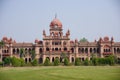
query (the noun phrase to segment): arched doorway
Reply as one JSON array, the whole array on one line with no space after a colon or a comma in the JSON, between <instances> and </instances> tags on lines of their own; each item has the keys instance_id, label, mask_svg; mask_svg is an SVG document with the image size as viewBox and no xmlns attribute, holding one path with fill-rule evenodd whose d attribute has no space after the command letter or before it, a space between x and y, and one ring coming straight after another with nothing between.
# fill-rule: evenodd
<instances>
[{"instance_id":1,"label":"arched doorway","mask_svg":"<svg viewBox=\"0 0 120 80\"><path fill-rule=\"evenodd\" d=\"M39 61L40 64L41 62L42 64L43 60L40 56Z\"/></svg>"},{"instance_id":2,"label":"arched doorway","mask_svg":"<svg viewBox=\"0 0 120 80\"><path fill-rule=\"evenodd\" d=\"M71 61L74 62L74 57L73 58L72 56Z\"/></svg>"}]
</instances>

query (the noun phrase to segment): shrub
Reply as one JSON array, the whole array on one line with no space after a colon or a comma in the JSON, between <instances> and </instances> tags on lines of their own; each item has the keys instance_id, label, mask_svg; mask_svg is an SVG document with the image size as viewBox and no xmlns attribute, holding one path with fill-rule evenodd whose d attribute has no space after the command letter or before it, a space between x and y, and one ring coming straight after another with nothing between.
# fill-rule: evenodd
<instances>
[{"instance_id":1,"label":"shrub","mask_svg":"<svg viewBox=\"0 0 120 80\"><path fill-rule=\"evenodd\" d=\"M50 64L50 60L47 58L46 57L44 64L44 66L49 66Z\"/></svg>"},{"instance_id":2,"label":"shrub","mask_svg":"<svg viewBox=\"0 0 120 80\"><path fill-rule=\"evenodd\" d=\"M12 65L15 67L21 66L21 62L20 59L16 58L17 57L12 57L11 60Z\"/></svg>"},{"instance_id":3,"label":"shrub","mask_svg":"<svg viewBox=\"0 0 120 80\"><path fill-rule=\"evenodd\" d=\"M69 62L68 58L64 58L64 65L67 66L69 65Z\"/></svg>"},{"instance_id":4,"label":"shrub","mask_svg":"<svg viewBox=\"0 0 120 80\"><path fill-rule=\"evenodd\" d=\"M89 64L88 58L86 58L84 62L84 65L88 66Z\"/></svg>"},{"instance_id":5,"label":"shrub","mask_svg":"<svg viewBox=\"0 0 120 80\"><path fill-rule=\"evenodd\" d=\"M59 59L60 58L55 58L54 62L54 66L58 66L60 62Z\"/></svg>"},{"instance_id":6,"label":"shrub","mask_svg":"<svg viewBox=\"0 0 120 80\"><path fill-rule=\"evenodd\" d=\"M115 64L115 60L114 55L113 57L112 55L108 57L109 65L114 65Z\"/></svg>"},{"instance_id":7,"label":"shrub","mask_svg":"<svg viewBox=\"0 0 120 80\"><path fill-rule=\"evenodd\" d=\"M23 58L18 59L20 60L21 64L21 66L25 66L25 62Z\"/></svg>"},{"instance_id":8,"label":"shrub","mask_svg":"<svg viewBox=\"0 0 120 80\"><path fill-rule=\"evenodd\" d=\"M96 66L97 64L98 66L98 59L97 58L93 58L92 60L92 64Z\"/></svg>"},{"instance_id":9,"label":"shrub","mask_svg":"<svg viewBox=\"0 0 120 80\"><path fill-rule=\"evenodd\" d=\"M79 58L76 58L75 61L75 66L79 66L80 65L80 61Z\"/></svg>"},{"instance_id":10,"label":"shrub","mask_svg":"<svg viewBox=\"0 0 120 80\"><path fill-rule=\"evenodd\" d=\"M35 59L31 61L32 66L37 66L38 64L38 63L37 59Z\"/></svg>"},{"instance_id":11,"label":"shrub","mask_svg":"<svg viewBox=\"0 0 120 80\"><path fill-rule=\"evenodd\" d=\"M11 62L11 58L9 57L7 57L3 60L5 65L10 65Z\"/></svg>"}]
</instances>

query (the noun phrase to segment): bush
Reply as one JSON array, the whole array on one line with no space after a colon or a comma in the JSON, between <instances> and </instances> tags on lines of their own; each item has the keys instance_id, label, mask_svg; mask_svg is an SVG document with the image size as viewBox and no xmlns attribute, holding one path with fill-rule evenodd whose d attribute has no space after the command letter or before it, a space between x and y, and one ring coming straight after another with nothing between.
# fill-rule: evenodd
<instances>
[{"instance_id":1,"label":"bush","mask_svg":"<svg viewBox=\"0 0 120 80\"><path fill-rule=\"evenodd\" d=\"M5 65L10 65L11 62L11 58L9 57L7 57L3 60Z\"/></svg>"},{"instance_id":2,"label":"bush","mask_svg":"<svg viewBox=\"0 0 120 80\"><path fill-rule=\"evenodd\" d=\"M84 65L88 66L89 64L88 58L86 58L84 62Z\"/></svg>"},{"instance_id":3,"label":"bush","mask_svg":"<svg viewBox=\"0 0 120 80\"><path fill-rule=\"evenodd\" d=\"M21 66L25 66L25 62L23 58L20 58Z\"/></svg>"},{"instance_id":4,"label":"bush","mask_svg":"<svg viewBox=\"0 0 120 80\"><path fill-rule=\"evenodd\" d=\"M3 62L0 62L0 66L3 66Z\"/></svg>"},{"instance_id":5,"label":"bush","mask_svg":"<svg viewBox=\"0 0 120 80\"><path fill-rule=\"evenodd\" d=\"M109 63L108 61L109 65L114 65L115 64L115 60L114 55L113 57L112 55L108 57L108 58Z\"/></svg>"},{"instance_id":6,"label":"bush","mask_svg":"<svg viewBox=\"0 0 120 80\"><path fill-rule=\"evenodd\" d=\"M44 66L49 66L50 64L50 60L47 58L46 57L44 64Z\"/></svg>"},{"instance_id":7,"label":"bush","mask_svg":"<svg viewBox=\"0 0 120 80\"><path fill-rule=\"evenodd\" d=\"M54 62L54 66L58 66L60 62L59 59L60 58L55 58Z\"/></svg>"},{"instance_id":8,"label":"bush","mask_svg":"<svg viewBox=\"0 0 120 80\"><path fill-rule=\"evenodd\" d=\"M64 61L64 65L67 66L69 65L69 61L68 58L65 58Z\"/></svg>"},{"instance_id":9,"label":"bush","mask_svg":"<svg viewBox=\"0 0 120 80\"><path fill-rule=\"evenodd\" d=\"M93 58L92 60L92 64L96 66L97 64L98 66L98 59L97 58Z\"/></svg>"},{"instance_id":10,"label":"bush","mask_svg":"<svg viewBox=\"0 0 120 80\"><path fill-rule=\"evenodd\" d=\"M31 61L32 66L37 66L38 64L38 63L37 59L35 59Z\"/></svg>"},{"instance_id":11,"label":"bush","mask_svg":"<svg viewBox=\"0 0 120 80\"><path fill-rule=\"evenodd\" d=\"M20 59L16 58L17 57L12 57L11 60L12 66L16 67L21 66L21 63Z\"/></svg>"},{"instance_id":12,"label":"bush","mask_svg":"<svg viewBox=\"0 0 120 80\"><path fill-rule=\"evenodd\" d=\"M76 58L75 61L75 66L79 66L80 65L80 61L79 58Z\"/></svg>"}]
</instances>

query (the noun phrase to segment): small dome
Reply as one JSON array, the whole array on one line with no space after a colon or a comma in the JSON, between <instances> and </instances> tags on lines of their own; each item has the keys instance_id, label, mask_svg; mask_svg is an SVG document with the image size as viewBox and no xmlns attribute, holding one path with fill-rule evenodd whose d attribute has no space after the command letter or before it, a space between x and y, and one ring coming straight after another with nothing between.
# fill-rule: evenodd
<instances>
[{"instance_id":1,"label":"small dome","mask_svg":"<svg viewBox=\"0 0 120 80\"><path fill-rule=\"evenodd\" d=\"M59 19L56 18L52 20L50 24L50 27L53 28L55 27L53 26L57 26L58 28L62 28L62 24Z\"/></svg>"},{"instance_id":2,"label":"small dome","mask_svg":"<svg viewBox=\"0 0 120 80\"><path fill-rule=\"evenodd\" d=\"M107 35L105 38L104 36L104 41L109 41L109 37Z\"/></svg>"}]
</instances>

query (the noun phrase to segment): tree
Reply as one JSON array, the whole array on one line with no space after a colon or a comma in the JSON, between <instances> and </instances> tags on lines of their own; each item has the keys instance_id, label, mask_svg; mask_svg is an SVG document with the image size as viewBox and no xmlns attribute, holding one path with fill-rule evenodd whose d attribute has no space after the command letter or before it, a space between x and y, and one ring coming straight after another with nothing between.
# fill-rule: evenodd
<instances>
[{"instance_id":1,"label":"tree","mask_svg":"<svg viewBox=\"0 0 120 80\"><path fill-rule=\"evenodd\" d=\"M30 51L30 52L32 60L34 60L36 55L35 52L35 50L34 50Z\"/></svg>"},{"instance_id":2,"label":"tree","mask_svg":"<svg viewBox=\"0 0 120 80\"><path fill-rule=\"evenodd\" d=\"M82 39L81 38L79 42L88 42L88 41L84 36Z\"/></svg>"},{"instance_id":3,"label":"tree","mask_svg":"<svg viewBox=\"0 0 120 80\"><path fill-rule=\"evenodd\" d=\"M24 49L22 47L20 50L20 58L23 58L25 56Z\"/></svg>"},{"instance_id":4,"label":"tree","mask_svg":"<svg viewBox=\"0 0 120 80\"><path fill-rule=\"evenodd\" d=\"M32 60L31 64L33 65L31 66L37 66L38 64L38 63L37 59L33 59L35 60Z\"/></svg>"},{"instance_id":5,"label":"tree","mask_svg":"<svg viewBox=\"0 0 120 80\"><path fill-rule=\"evenodd\" d=\"M44 66L49 66L50 65L50 61L49 58L46 58L44 64Z\"/></svg>"},{"instance_id":6,"label":"tree","mask_svg":"<svg viewBox=\"0 0 120 80\"><path fill-rule=\"evenodd\" d=\"M64 58L64 65L67 66L69 65L69 62L68 58Z\"/></svg>"},{"instance_id":7,"label":"tree","mask_svg":"<svg viewBox=\"0 0 120 80\"><path fill-rule=\"evenodd\" d=\"M59 59L60 58L55 58L54 62L54 66L58 66L60 62Z\"/></svg>"},{"instance_id":8,"label":"tree","mask_svg":"<svg viewBox=\"0 0 120 80\"><path fill-rule=\"evenodd\" d=\"M77 58L75 60L75 66L79 66L80 64L80 60L81 59Z\"/></svg>"}]
</instances>

